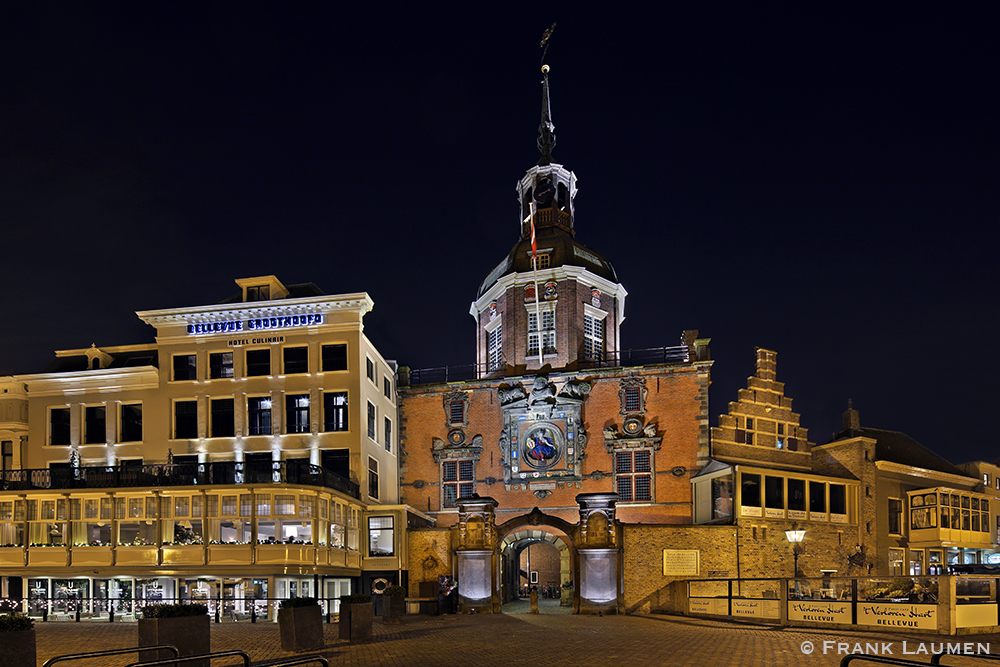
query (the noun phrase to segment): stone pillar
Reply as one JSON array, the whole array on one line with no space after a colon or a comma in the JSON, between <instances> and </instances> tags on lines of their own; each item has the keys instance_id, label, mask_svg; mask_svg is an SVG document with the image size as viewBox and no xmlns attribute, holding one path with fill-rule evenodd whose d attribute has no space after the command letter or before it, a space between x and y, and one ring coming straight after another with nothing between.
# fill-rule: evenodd
<instances>
[{"instance_id":1,"label":"stone pillar","mask_svg":"<svg viewBox=\"0 0 1000 667\"><path fill-rule=\"evenodd\" d=\"M495 509L498 504L492 497L458 499L459 518L458 531L458 547L455 552L458 587L459 611L494 612L499 613L501 609L498 580L499 570L496 549Z\"/></svg>"},{"instance_id":2,"label":"stone pillar","mask_svg":"<svg viewBox=\"0 0 1000 667\"><path fill-rule=\"evenodd\" d=\"M582 614L615 613L622 611L621 582L621 553L618 527L615 517L617 493L591 493L578 495L576 499L580 507L580 521L577 553L579 573L575 604L577 612Z\"/></svg>"}]
</instances>

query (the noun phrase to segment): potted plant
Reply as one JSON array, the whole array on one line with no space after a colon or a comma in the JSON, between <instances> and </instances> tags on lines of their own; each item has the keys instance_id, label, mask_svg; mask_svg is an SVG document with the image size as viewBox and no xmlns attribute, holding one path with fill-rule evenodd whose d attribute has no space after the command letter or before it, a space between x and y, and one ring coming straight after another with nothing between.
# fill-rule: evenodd
<instances>
[{"instance_id":1,"label":"potted plant","mask_svg":"<svg viewBox=\"0 0 1000 667\"><path fill-rule=\"evenodd\" d=\"M4 665L10 667L36 667L36 638L32 619L21 613L6 613L0 615L0 653L3 657Z\"/></svg>"},{"instance_id":2,"label":"potted plant","mask_svg":"<svg viewBox=\"0 0 1000 667\"><path fill-rule=\"evenodd\" d=\"M351 641L359 641L370 640L372 636L372 624L373 616L371 595L362 594L353 594L340 597L339 630L339 638Z\"/></svg>"},{"instance_id":3,"label":"potted plant","mask_svg":"<svg viewBox=\"0 0 1000 667\"><path fill-rule=\"evenodd\" d=\"M389 623L400 623L406 612L405 599L406 593L406 589L401 586L395 585L390 585L384 591L385 601L383 617L384 622Z\"/></svg>"},{"instance_id":4,"label":"potted plant","mask_svg":"<svg viewBox=\"0 0 1000 667\"><path fill-rule=\"evenodd\" d=\"M324 647L324 639L321 608L314 597L294 597L282 601L278 613L278 619L282 649L288 651L300 651L318 649Z\"/></svg>"},{"instance_id":5,"label":"potted plant","mask_svg":"<svg viewBox=\"0 0 1000 667\"><path fill-rule=\"evenodd\" d=\"M171 645L177 647L180 656L207 654L211 651L210 642L210 620L207 606L200 604L157 604L143 607L141 617L138 622L138 646ZM144 651L139 653L141 661L150 661L172 657L168 651ZM187 663L198 667L208 667L209 660Z\"/></svg>"}]
</instances>

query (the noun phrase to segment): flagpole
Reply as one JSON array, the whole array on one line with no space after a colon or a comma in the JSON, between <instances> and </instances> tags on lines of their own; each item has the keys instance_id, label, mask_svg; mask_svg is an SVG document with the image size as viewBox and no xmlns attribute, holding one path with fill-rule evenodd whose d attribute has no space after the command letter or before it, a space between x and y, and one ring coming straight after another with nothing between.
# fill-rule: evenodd
<instances>
[{"instance_id":1,"label":"flagpole","mask_svg":"<svg viewBox=\"0 0 1000 667\"><path fill-rule=\"evenodd\" d=\"M540 314L539 289L537 274L537 246L535 224L536 203L532 200L530 209L531 213L531 230L532 258L533 276L535 299L536 328L539 348L538 354L539 360L539 369L541 369L543 362L542 325Z\"/></svg>"}]
</instances>

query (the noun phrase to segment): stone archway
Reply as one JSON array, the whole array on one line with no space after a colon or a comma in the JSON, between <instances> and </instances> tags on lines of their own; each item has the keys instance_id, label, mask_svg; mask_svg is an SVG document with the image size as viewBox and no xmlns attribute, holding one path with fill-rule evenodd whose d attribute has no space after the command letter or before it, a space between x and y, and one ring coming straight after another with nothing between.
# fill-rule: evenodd
<instances>
[{"instance_id":1,"label":"stone archway","mask_svg":"<svg viewBox=\"0 0 1000 667\"><path fill-rule=\"evenodd\" d=\"M560 590L560 606L572 606L573 574L573 556L569 537L554 532L551 528L541 526L534 526L517 529L507 534L499 544L500 560L500 599L503 604L519 599L519 589L522 585L521 568L521 553L533 545L547 545L556 550L558 557L558 581L554 583ZM545 586L549 581L531 582L529 578L526 584L536 583Z\"/></svg>"},{"instance_id":2,"label":"stone archway","mask_svg":"<svg viewBox=\"0 0 1000 667\"><path fill-rule=\"evenodd\" d=\"M621 570L621 533L615 517L616 494L592 493L578 495L576 499L580 507L580 521L573 524L535 508L527 514L516 517L500 525L495 522L497 501L489 497L477 497L459 500L459 521L455 528L458 547L454 551L460 609L472 611L478 609L500 612L505 598L511 598L514 579L508 574L519 567L512 555L528 544L546 542L558 548L565 545L565 565L560 551L560 581L573 581L573 613L620 613L623 607L619 574Z\"/></svg>"}]
</instances>

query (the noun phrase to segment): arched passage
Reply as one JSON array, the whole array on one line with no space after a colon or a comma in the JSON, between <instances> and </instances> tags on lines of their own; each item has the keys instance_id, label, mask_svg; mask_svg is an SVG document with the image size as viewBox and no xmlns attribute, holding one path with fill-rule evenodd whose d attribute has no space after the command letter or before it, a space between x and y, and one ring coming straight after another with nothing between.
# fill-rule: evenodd
<instances>
[{"instance_id":1,"label":"arched passage","mask_svg":"<svg viewBox=\"0 0 1000 667\"><path fill-rule=\"evenodd\" d=\"M536 584L541 589L547 586L559 589L561 595L564 584L573 582L572 554L569 544L559 535L540 527L518 530L507 535L501 543L501 599L504 603L518 600L520 591ZM531 553L535 554L536 562L531 564ZM531 578L532 573L539 576Z\"/></svg>"}]
</instances>

